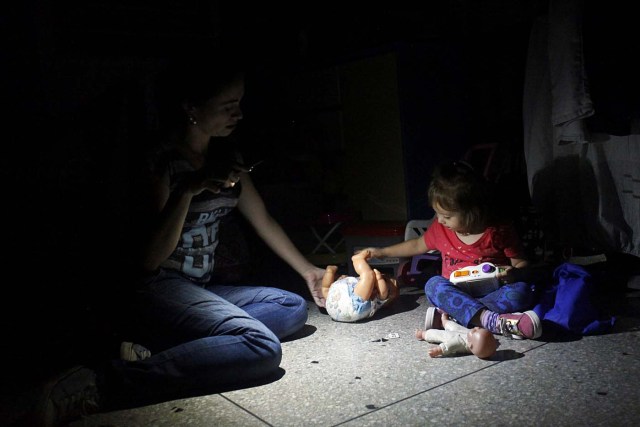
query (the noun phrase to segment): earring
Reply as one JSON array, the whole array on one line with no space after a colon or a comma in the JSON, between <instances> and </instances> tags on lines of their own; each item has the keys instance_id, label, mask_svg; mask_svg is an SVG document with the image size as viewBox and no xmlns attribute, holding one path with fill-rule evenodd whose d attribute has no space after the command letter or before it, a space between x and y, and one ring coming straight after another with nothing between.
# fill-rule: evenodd
<instances>
[{"instance_id":1,"label":"earring","mask_svg":"<svg viewBox=\"0 0 640 427\"><path fill-rule=\"evenodd\" d=\"M188 122L192 125L196 125L197 123L197 122L193 115L189 114L187 118L188 118Z\"/></svg>"}]
</instances>

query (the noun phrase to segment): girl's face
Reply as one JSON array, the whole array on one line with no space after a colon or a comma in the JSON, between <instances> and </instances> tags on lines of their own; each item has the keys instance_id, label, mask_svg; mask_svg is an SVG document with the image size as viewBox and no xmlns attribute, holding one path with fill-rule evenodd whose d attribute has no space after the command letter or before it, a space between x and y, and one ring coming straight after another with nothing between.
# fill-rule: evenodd
<instances>
[{"instance_id":1,"label":"girl's face","mask_svg":"<svg viewBox=\"0 0 640 427\"><path fill-rule=\"evenodd\" d=\"M211 98L201 106L191 108L191 113L197 123L196 126L204 133L212 137L223 137L231 134L243 116L240 106L240 103L244 95L244 82L238 79L228 86L217 95Z\"/></svg>"},{"instance_id":2,"label":"girl's face","mask_svg":"<svg viewBox=\"0 0 640 427\"><path fill-rule=\"evenodd\" d=\"M439 204L436 203L433 207L436 214L437 219L439 223L455 232L466 232L463 225L462 218L459 212L453 211L448 211L441 208Z\"/></svg>"}]
</instances>

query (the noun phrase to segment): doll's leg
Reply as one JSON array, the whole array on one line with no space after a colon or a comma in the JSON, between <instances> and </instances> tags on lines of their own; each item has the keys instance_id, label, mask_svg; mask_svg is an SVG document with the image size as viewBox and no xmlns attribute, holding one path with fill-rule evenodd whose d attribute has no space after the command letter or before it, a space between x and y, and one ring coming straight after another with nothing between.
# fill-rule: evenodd
<instances>
[{"instance_id":1,"label":"doll's leg","mask_svg":"<svg viewBox=\"0 0 640 427\"><path fill-rule=\"evenodd\" d=\"M328 265L325 270L325 274L324 274L322 282L322 293L325 300L328 296L329 290L332 284L335 282L336 278L337 266L333 265Z\"/></svg>"},{"instance_id":2,"label":"doll's leg","mask_svg":"<svg viewBox=\"0 0 640 427\"><path fill-rule=\"evenodd\" d=\"M368 301L372 299L373 292L376 285L376 279L374 271L369 268L369 270L363 272L359 276L358 282L354 288L354 293L364 300L364 301Z\"/></svg>"},{"instance_id":3,"label":"doll's leg","mask_svg":"<svg viewBox=\"0 0 640 427\"><path fill-rule=\"evenodd\" d=\"M355 285L354 292L365 301L371 300L374 289L376 285L376 277L374 272L365 259L369 256L369 251L362 251L352 257L353 268L359 277L358 283Z\"/></svg>"}]
</instances>

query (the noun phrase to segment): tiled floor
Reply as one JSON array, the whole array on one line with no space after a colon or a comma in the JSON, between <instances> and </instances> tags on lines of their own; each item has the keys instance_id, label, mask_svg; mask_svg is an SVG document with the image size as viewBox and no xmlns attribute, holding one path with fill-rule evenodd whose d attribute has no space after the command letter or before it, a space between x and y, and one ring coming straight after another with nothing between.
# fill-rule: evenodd
<instances>
[{"instance_id":1,"label":"tiled floor","mask_svg":"<svg viewBox=\"0 0 640 427\"><path fill-rule=\"evenodd\" d=\"M368 321L352 324L334 322L310 303L308 325L298 337L283 343L283 377L266 385L116 412L97 414L71 424L75 427L122 426L365 426L486 425L513 426L640 426L640 297L630 292L615 299L616 324L613 331L605 335L570 338L552 334L543 334L541 341L518 341L501 338L497 356L488 361L471 356L431 359L425 354L431 344L414 339L414 329L422 325L427 306L422 289L405 288L397 304Z\"/></svg>"}]
</instances>

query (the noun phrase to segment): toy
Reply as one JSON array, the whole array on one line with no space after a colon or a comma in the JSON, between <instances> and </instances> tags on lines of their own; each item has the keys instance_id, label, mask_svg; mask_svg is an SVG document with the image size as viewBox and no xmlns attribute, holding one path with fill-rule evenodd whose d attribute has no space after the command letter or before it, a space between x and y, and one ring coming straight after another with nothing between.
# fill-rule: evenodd
<instances>
[{"instance_id":1,"label":"toy","mask_svg":"<svg viewBox=\"0 0 640 427\"><path fill-rule=\"evenodd\" d=\"M450 276L450 281L455 285L463 289L470 295L474 297L480 297L486 295L500 287L500 281L496 276L497 273L504 271L504 269L500 268L489 262L485 262L478 265L470 266L457 270L453 271Z\"/></svg>"},{"instance_id":2,"label":"toy","mask_svg":"<svg viewBox=\"0 0 640 427\"><path fill-rule=\"evenodd\" d=\"M471 353L482 359L488 358L494 355L499 344L492 333L486 329L481 327L474 327L470 329L463 326L454 321L447 313L441 312L440 319L444 330L436 329L416 330L416 338L430 342L440 344L436 347L429 349L428 353L430 357L436 357L460 354Z\"/></svg>"}]
</instances>

